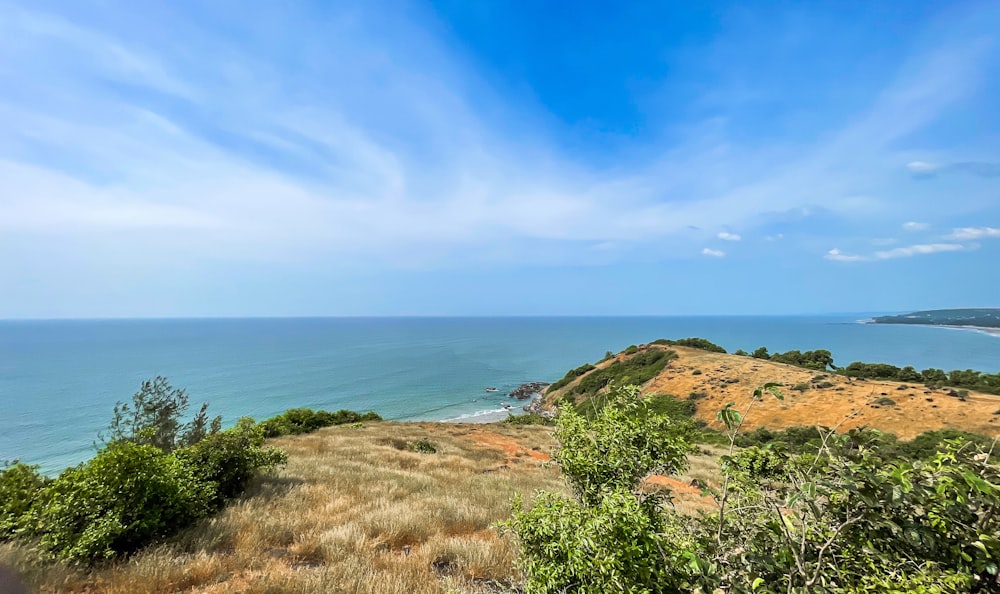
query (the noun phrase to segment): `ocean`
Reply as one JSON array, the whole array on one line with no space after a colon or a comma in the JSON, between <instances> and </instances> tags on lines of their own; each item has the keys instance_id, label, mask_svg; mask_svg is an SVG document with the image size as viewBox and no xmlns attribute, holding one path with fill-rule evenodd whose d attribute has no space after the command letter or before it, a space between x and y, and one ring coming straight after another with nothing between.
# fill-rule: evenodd
<instances>
[{"instance_id":1,"label":"ocean","mask_svg":"<svg viewBox=\"0 0 1000 594\"><path fill-rule=\"evenodd\" d=\"M524 381L557 381L568 369L602 358L605 353L659 338L704 337L732 351L766 346L771 351L829 349L840 366L856 360L926 368L1000 370L1000 337L967 330L913 326L859 324L860 315L847 316L723 317L365 318L205 319L38 321L0 321L0 461L18 459L52 473L92 457L98 433L108 425L115 401L128 400L143 380L162 375L189 392L193 409L206 400L212 415L221 414L227 426L243 415L263 419L293 407L374 411L391 420L475 420L503 413L507 393Z\"/></svg>"}]
</instances>

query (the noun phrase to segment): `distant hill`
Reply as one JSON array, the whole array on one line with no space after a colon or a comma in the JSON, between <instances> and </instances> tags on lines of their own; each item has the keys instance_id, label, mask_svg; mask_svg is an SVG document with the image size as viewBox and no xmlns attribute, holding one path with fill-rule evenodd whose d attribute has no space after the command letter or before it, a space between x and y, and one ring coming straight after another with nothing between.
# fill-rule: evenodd
<instances>
[{"instance_id":1,"label":"distant hill","mask_svg":"<svg viewBox=\"0 0 1000 594\"><path fill-rule=\"evenodd\" d=\"M907 324L978 327L987 328L1000 328L1000 308L977 308L975 309L950 309L919 311L902 315L882 316L873 318L873 323L882 324Z\"/></svg>"},{"instance_id":2,"label":"distant hill","mask_svg":"<svg viewBox=\"0 0 1000 594\"><path fill-rule=\"evenodd\" d=\"M894 433L902 439L911 439L924 431L951 428L992 436L1000 436L1000 396L943 386L931 388L917 382L855 379L828 371L812 370L749 356L733 355L672 345L649 344L636 347L597 363L573 370L566 382L553 384L544 395L540 407L551 410L566 398L578 406L593 396L594 378L617 368L623 372L614 374L617 383L640 383L644 394L653 396L668 394L695 404L695 416L717 430L723 426L716 420L716 413L728 402L746 403L755 388L767 382L781 382L785 400L763 399L746 419L745 430L763 426L776 430L794 426L839 425L842 430L864 426ZM656 358L657 350L667 355ZM655 360L655 367L648 363Z\"/></svg>"}]
</instances>

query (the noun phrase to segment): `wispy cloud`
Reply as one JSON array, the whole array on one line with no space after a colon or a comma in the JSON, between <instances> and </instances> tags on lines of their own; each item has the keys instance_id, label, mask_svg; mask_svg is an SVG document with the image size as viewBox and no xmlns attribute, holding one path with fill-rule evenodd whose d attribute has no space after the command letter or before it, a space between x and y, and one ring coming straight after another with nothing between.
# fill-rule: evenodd
<instances>
[{"instance_id":1,"label":"wispy cloud","mask_svg":"<svg viewBox=\"0 0 1000 594\"><path fill-rule=\"evenodd\" d=\"M824 258L828 260L840 262L856 262L866 260L864 256L846 254L835 248L831 249L825 254Z\"/></svg>"},{"instance_id":2,"label":"wispy cloud","mask_svg":"<svg viewBox=\"0 0 1000 594\"><path fill-rule=\"evenodd\" d=\"M726 256L726 252L719 250L705 247L701 253L706 256L721 258Z\"/></svg>"},{"instance_id":3,"label":"wispy cloud","mask_svg":"<svg viewBox=\"0 0 1000 594\"><path fill-rule=\"evenodd\" d=\"M847 254L836 248L830 250L825 254L824 259L840 262L855 262L887 260L946 252L964 251L969 249L967 245L952 243L936 243L934 244L919 244L896 248L889 250L877 251L870 255Z\"/></svg>"},{"instance_id":4,"label":"wispy cloud","mask_svg":"<svg viewBox=\"0 0 1000 594\"><path fill-rule=\"evenodd\" d=\"M945 238L957 241L966 241L987 238L1000 238L1000 228L986 227L964 227L955 229Z\"/></svg>"},{"instance_id":5,"label":"wispy cloud","mask_svg":"<svg viewBox=\"0 0 1000 594\"><path fill-rule=\"evenodd\" d=\"M985 178L1000 177L1000 163L968 161L939 164L920 161L912 161L905 166L915 178L928 178L940 173L962 173Z\"/></svg>"},{"instance_id":6,"label":"wispy cloud","mask_svg":"<svg viewBox=\"0 0 1000 594\"><path fill-rule=\"evenodd\" d=\"M948 243L937 243L935 244L921 244L895 248L891 250L875 252L874 258L881 260L925 255L943 252L947 252L962 251L968 248L962 244Z\"/></svg>"},{"instance_id":7,"label":"wispy cloud","mask_svg":"<svg viewBox=\"0 0 1000 594\"><path fill-rule=\"evenodd\" d=\"M922 231L928 229L930 225L926 223L920 222L910 221L902 224L903 230L911 232L915 232Z\"/></svg>"},{"instance_id":8,"label":"wispy cloud","mask_svg":"<svg viewBox=\"0 0 1000 594\"><path fill-rule=\"evenodd\" d=\"M727 241L739 241L743 238L738 234L723 231L717 234L717 238Z\"/></svg>"}]
</instances>

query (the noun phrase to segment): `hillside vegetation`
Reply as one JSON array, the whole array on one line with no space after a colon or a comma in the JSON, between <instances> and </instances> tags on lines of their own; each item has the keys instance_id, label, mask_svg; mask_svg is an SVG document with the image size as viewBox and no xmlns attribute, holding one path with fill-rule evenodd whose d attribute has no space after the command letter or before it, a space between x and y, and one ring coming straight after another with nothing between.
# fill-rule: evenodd
<instances>
[{"instance_id":1,"label":"hillside vegetation","mask_svg":"<svg viewBox=\"0 0 1000 594\"><path fill-rule=\"evenodd\" d=\"M911 439L927 430L956 429L992 436L1000 434L1000 397L948 384L949 377L961 379L964 372L949 373L930 386L918 381L902 382L886 379L869 379L851 376L861 363L845 367L847 374L818 368L830 353L826 351L794 352L762 356L729 355L704 349L654 343L637 347L631 354L624 352L598 363L560 387L553 386L546 392L542 406L554 412L559 403L569 402L580 410L593 395L591 375L601 379L608 368L628 369L636 357L639 365L662 351L668 362L654 377L638 383L646 395L672 395L681 400L690 400L696 406L695 416L715 430L723 427L714 414L728 402L737 401L755 386L776 381L784 386L785 400L764 402L752 417L746 420L746 430L761 427L776 429L798 426L839 426L843 430L865 426L893 433L902 439ZM989 378L992 382L993 375L974 372L968 377Z\"/></svg>"}]
</instances>

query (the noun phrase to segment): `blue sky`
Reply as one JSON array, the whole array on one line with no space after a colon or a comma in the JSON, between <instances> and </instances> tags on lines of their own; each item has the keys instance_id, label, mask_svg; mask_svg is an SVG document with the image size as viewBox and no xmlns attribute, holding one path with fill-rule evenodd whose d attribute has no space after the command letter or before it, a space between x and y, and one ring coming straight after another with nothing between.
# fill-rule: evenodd
<instances>
[{"instance_id":1,"label":"blue sky","mask_svg":"<svg viewBox=\"0 0 1000 594\"><path fill-rule=\"evenodd\" d=\"M956 306L1000 306L1000 4L993 2L668 3L470 2L61 2L0 0L0 317L70 317L322 315L762 314L887 311Z\"/></svg>"}]
</instances>

